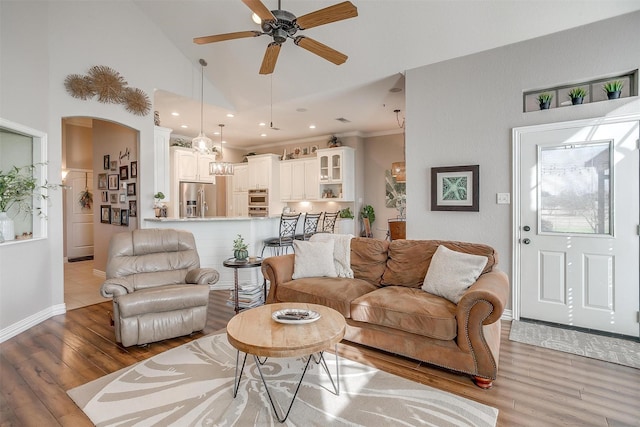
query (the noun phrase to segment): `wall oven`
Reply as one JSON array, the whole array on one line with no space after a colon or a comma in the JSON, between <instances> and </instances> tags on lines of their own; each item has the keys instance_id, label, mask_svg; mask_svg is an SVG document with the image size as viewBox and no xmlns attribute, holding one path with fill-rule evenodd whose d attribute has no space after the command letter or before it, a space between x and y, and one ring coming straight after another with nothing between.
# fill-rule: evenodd
<instances>
[{"instance_id":1,"label":"wall oven","mask_svg":"<svg viewBox=\"0 0 640 427\"><path fill-rule=\"evenodd\" d=\"M252 206L268 206L268 189L263 189L261 190L250 190L248 193L248 205L251 209Z\"/></svg>"},{"instance_id":2,"label":"wall oven","mask_svg":"<svg viewBox=\"0 0 640 427\"><path fill-rule=\"evenodd\" d=\"M269 204L268 189L262 189L260 190L250 190L248 193L248 215L251 217L267 217L269 214L268 204Z\"/></svg>"}]
</instances>

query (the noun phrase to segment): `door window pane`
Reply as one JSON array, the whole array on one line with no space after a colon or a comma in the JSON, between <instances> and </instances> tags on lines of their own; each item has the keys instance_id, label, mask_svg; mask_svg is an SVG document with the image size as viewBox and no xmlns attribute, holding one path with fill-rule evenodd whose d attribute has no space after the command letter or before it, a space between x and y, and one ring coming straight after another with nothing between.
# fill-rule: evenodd
<instances>
[{"instance_id":1,"label":"door window pane","mask_svg":"<svg viewBox=\"0 0 640 427\"><path fill-rule=\"evenodd\" d=\"M540 189L539 194L539 229L543 232L584 234L612 234L610 211L611 191L610 171L611 161L611 141L603 142L589 143L540 148L538 165Z\"/></svg>"}]
</instances>

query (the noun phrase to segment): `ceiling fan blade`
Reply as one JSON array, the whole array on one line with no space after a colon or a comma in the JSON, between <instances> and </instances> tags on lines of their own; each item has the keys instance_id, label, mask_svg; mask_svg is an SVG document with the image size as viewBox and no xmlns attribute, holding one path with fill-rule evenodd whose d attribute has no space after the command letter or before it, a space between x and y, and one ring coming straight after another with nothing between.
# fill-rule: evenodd
<instances>
[{"instance_id":1,"label":"ceiling fan blade","mask_svg":"<svg viewBox=\"0 0 640 427\"><path fill-rule=\"evenodd\" d=\"M262 35L263 33L256 31L244 31L240 32L237 32L222 34L201 37L193 38L194 43L199 44L204 44L223 41L242 38L252 37L256 37Z\"/></svg>"},{"instance_id":2,"label":"ceiling fan blade","mask_svg":"<svg viewBox=\"0 0 640 427\"><path fill-rule=\"evenodd\" d=\"M308 37L302 36L295 37L294 43L299 46L331 62L337 65L344 63L347 60L348 56L321 43Z\"/></svg>"},{"instance_id":3,"label":"ceiling fan blade","mask_svg":"<svg viewBox=\"0 0 640 427\"><path fill-rule=\"evenodd\" d=\"M276 19L269 9L259 0L241 0L247 6L263 21L275 21Z\"/></svg>"},{"instance_id":4,"label":"ceiling fan blade","mask_svg":"<svg viewBox=\"0 0 640 427\"><path fill-rule=\"evenodd\" d=\"M273 42L268 45L265 53L259 73L262 74L269 74L273 73L275 68L278 57L281 47L278 43Z\"/></svg>"},{"instance_id":5,"label":"ceiling fan blade","mask_svg":"<svg viewBox=\"0 0 640 427\"><path fill-rule=\"evenodd\" d=\"M297 26L301 29L306 29L334 22L358 16L357 9L351 2L346 1L341 3L315 11L297 18L296 21Z\"/></svg>"}]
</instances>

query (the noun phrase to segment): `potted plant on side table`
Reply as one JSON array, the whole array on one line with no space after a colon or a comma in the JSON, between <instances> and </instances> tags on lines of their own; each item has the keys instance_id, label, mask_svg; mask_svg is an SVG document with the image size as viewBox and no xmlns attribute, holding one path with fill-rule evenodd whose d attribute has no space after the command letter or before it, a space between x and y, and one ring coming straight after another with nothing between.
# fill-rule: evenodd
<instances>
[{"instance_id":1,"label":"potted plant on side table","mask_svg":"<svg viewBox=\"0 0 640 427\"><path fill-rule=\"evenodd\" d=\"M248 250L248 244L246 244L242 236L238 234L236 239L233 242L234 256L237 261L246 261L249 255Z\"/></svg>"}]
</instances>

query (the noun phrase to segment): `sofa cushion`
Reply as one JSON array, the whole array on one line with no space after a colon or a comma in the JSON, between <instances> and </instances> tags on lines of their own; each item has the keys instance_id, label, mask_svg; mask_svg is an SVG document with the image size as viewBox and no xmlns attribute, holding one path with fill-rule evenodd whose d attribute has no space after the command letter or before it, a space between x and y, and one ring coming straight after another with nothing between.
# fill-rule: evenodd
<instances>
[{"instance_id":1,"label":"sofa cushion","mask_svg":"<svg viewBox=\"0 0 640 427\"><path fill-rule=\"evenodd\" d=\"M378 288L375 286L363 280L358 279L340 278L321 278L311 278L299 279L279 284L275 298L277 302L294 302L318 304L332 308L339 312L347 319L350 315L350 305L351 301Z\"/></svg>"},{"instance_id":2,"label":"sofa cushion","mask_svg":"<svg viewBox=\"0 0 640 427\"><path fill-rule=\"evenodd\" d=\"M463 253L451 250L441 245L438 248L433 256L422 287L423 290L429 293L441 296L456 304L460 301L465 291L476 281L486 265L488 258L484 256Z\"/></svg>"},{"instance_id":3,"label":"sofa cushion","mask_svg":"<svg viewBox=\"0 0 640 427\"><path fill-rule=\"evenodd\" d=\"M356 237L351 240L351 266L355 278L361 279L380 287L381 280L387 264L389 242L377 239Z\"/></svg>"},{"instance_id":4,"label":"sofa cushion","mask_svg":"<svg viewBox=\"0 0 640 427\"><path fill-rule=\"evenodd\" d=\"M333 259L337 276L340 277L353 278L354 276L351 268L350 243L351 240L354 236L350 234L317 233L316 233L308 240L311 242L324 242L332 239L334 243Z\"/></svg>"},{"instance_id":5,"label":"sofa cushion","mask_svg":"<svg viewBox=\"0 0 640 427\"><path fill-rule=\"evenodd\" d=\"M334 241L314 242L294 240L293 246L295 254L294 261L294 269L292 278L295 279L310 277L337 277L333 258L334 246Z\"/></svg>"},{"instance_id":6,"label":"sofa cushion","mask_svg":"<svg viewBox=\"0 0 640 427\"><path fill-rule=\"evenodd\" d=\"M441 340L453 340L457 334L457 324L455 315L456 305L445 299L425 292L420 289L397 286L388 286L374 291L355 299L351 304L351 319L356 321L363 322L405 331L423 336Z\"/></svg>"},{"instance_id":7,"label":"sofa cushion","mask_svg":"<svg viewBox=\"0 0 640 427\"><path fill-rule=\"evenodd\" d=\"M422 286L433 255L440 244L451 250L463 253L485 256L489 259L482 273L490 271L497 262L497 255L492 247L482 244L436 240L394 240L389 245L389 257L381 282L383 286L392 285L420 288Z\"/></svg>"}]
</instances>

